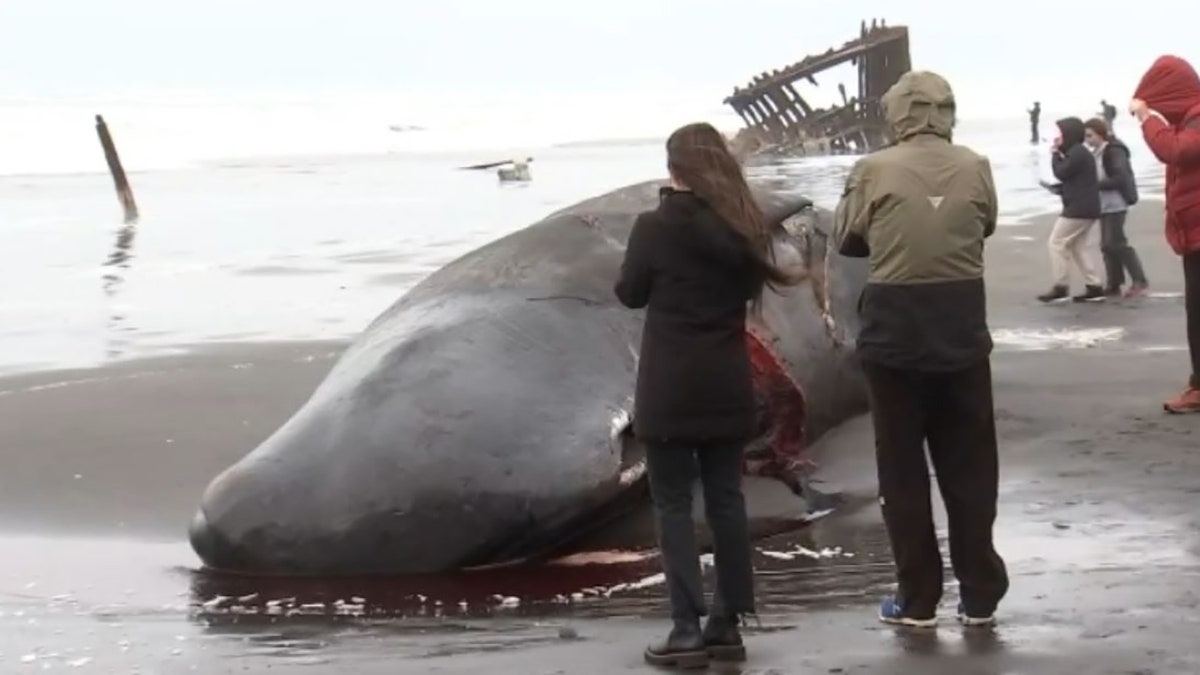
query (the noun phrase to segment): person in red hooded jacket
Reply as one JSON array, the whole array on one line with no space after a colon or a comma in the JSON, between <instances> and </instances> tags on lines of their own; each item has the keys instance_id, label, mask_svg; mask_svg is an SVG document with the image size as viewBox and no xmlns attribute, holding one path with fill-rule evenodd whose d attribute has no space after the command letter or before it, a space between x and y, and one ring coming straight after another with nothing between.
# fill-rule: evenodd
<instances>
[{"instance_id":1,"label":"person in red hooded jacket","mask_svg":"<svg viewBox=\"0 0 1200 675\"><path fill-rule=\"evenodd\" d=\"M1182 256L1185 280L1185 305L1192 372L1188 387L1178 396L1164 403L1165 410L1176 413L1200 412L1200 77L1189 63L1175 56L1163 56L1158 59L1142 78L1130 107L1130 112L1137 117L1148 145L1152 151L1166 166L1166 237L1174 251Z\"/></svg>"}]
</instances>

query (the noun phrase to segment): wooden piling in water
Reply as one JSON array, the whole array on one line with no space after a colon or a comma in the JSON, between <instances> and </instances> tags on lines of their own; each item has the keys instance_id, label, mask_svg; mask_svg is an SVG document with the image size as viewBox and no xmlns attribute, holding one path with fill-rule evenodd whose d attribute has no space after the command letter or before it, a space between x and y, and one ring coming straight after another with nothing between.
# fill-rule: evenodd
<instances>
[{"instance_id":1,"label":"wooden piling in water","mask_svg":"<svg viewBox=\"0 0 1200 675\"><path fill-rule=\"evenodd\" d=\"M95 115L97 131L110 172L113 178L118 197L124 211L124 222L128 224L136 222L139 216L135 200L125 172L122 166L114 143L105 121L101 115Z\"/></svg>"}]
</instances>

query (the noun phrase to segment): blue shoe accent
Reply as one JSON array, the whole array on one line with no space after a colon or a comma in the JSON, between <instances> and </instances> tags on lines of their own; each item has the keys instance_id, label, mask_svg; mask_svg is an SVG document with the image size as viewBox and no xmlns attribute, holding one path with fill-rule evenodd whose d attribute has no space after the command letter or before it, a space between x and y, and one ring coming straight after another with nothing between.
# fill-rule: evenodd
<instances>
[{"instance_id":1,"label":"blue shoe accent","mask_svg":"<svg viewBox=\"0 0 1200 675\"><path fill-rule=\"evenodd\" d=\"M933 628L937 626L938 621L936 616L928 618L917 618L906 616L902 605L892 595L883 599L879 612L879 620L884 623L892 625L920 628Z\"/></svg>"},{"instance_id":2,"label":"blue shoe accent","mask_svg":"<svg viewBox=\"0 0 1200 675\"><path fill-rule=\"evenodd\" d=\"M989 627L995 625L996 621L994 614L986 616L968 616L963 605L960 603L957 610L958 621L964 626L969 627Z\"/></svg>"}]
</instances>

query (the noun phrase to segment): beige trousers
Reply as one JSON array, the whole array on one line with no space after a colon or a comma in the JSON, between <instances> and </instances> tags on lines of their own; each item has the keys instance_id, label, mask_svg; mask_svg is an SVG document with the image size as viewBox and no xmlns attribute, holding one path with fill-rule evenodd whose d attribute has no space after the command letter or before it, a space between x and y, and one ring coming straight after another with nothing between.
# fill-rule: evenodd
<instances>
[{"instance_id":1,"label":"beige trousers","mask_svg":"<svg viewBox=\"0 0 1200 675\"><path fill-rule=\"evenodd\" d=\"M1070 287L1070 268L1073 264L1082 277L1086 285L1099 286L1101 282L1087 250L1089 236L1098 220L1079 219L1060 217L1055 221L1048 243L1053 277L1055 286Z\"/></svg>"}]
</instances>

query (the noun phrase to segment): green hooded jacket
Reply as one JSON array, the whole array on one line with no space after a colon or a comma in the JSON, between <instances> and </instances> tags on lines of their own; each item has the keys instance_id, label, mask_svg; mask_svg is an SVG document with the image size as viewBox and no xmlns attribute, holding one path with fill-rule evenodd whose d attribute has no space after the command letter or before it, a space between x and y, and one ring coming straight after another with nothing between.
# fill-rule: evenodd
<instances>
[{"instance_id":1,"label":"green hooded jacket","mask_svg":"<svg viewBox=\"0 0 1200 675\"><path fill-rule=\"evenodd\" d=\"M983 284L984 240L995 231L998 208L990 161L965 147L952 144L956 102L948 82L932 72L916 71L905 74L883 97L881 107L897 142L856 162L835 213L835 238L843 255L870 258L870 278L861 303L863 330L858 343L861 358L899 368L942 371L967 367L990 352L991 341L986 322L986 303Z\"/></svg>"}]
</instances>

